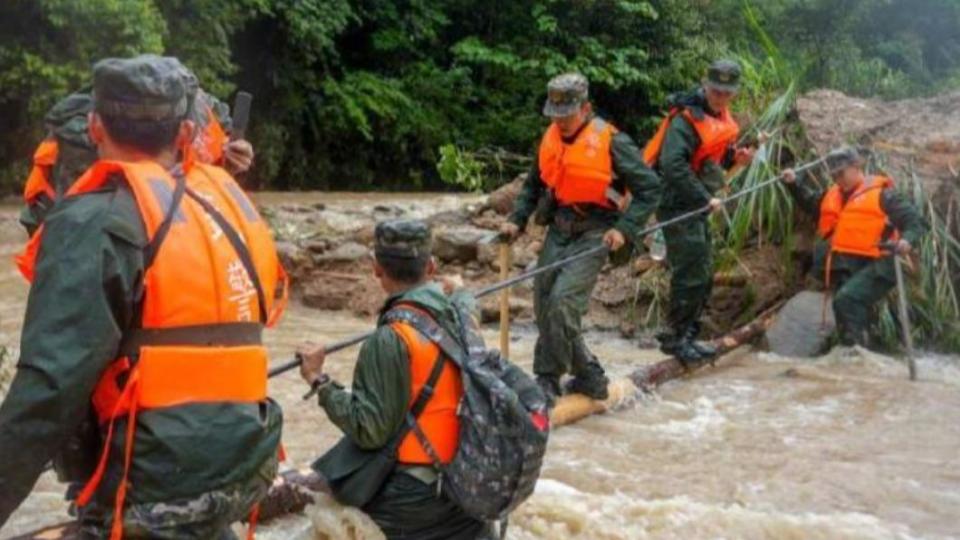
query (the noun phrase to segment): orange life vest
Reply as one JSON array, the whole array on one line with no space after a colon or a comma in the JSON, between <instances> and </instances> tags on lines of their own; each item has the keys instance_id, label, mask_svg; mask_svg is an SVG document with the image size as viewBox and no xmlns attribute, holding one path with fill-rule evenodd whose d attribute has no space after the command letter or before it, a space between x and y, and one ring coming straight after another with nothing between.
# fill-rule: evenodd
<instances>
[{"instance_id":1,"label":"orange life vest","mask_svg":"<svg viewBox=\"0 0 960 540\"><path fill-rule=\"evenodd\" d=\"M875 258L884 256L879 244L885 240L884 235L889 229L889 220L881 205L881 196L884 189L893 187L893 182L890 178L882 176L872 176L855 189L844 203L842 189L837 184L831 187L821 201L818 228L818 234L824 239L829 239L832 252Z\"/></svg>"},{"instance_id":2,"label":"orange life vest","mask_svg":"<svg viewBox=\"0 0 960 540\"><path fill-rule=\"evenodd\" d=\"M446 361L431 398L418 418L417 423L442 463L447 464L454 458L459 442L459 421L457 410L463 391L459 368L451 361ZM391 327L405 344L409 354L411 380L410 407L412 407L421 389L427 382L434 365L441 353L438 346L405 322L392 322ZM414 433L410 432L405 437L398 448L398 459L399 463L433 466L433 461Z\"/></svg>"},{"instance_id":3,"label":"orange life vest","mask_svg":"<svg viewBox=\"0 0 960 540\"><path fill-rule=\"evenodd\" d=\"M192 403L215 402L256 403L266 399L268 358L259 336L264 325L273 325L281 314L286 295L275 292L285 281L269 228L234 180L218 166L195 165L182 181L186 191L177 207L171 211L179 181L155 162L98 161L71 187L66 196L79 196L98 189L113 175L121 174L131 189L144 222L154 258L146 263L140 328L125 333L119 356L104 372L91 398L98 419L108 430L97 469L76 500L80 506L87 504L96 492L105 471L116 418L127 416L123 477L116 492L112 539L122 537L124 498L129 487L126 478L132 462L138 410L176 407ZM42 241L42 227L30 243ZM238 242L246 246L245 250L235 248ZM248 274L248 264L256 275Z\"/></svg>"},{"instance_id":4,"label":"orange life vest","mask_svg":"<svg viewBox=\"0 0 960 540\"><path fill-rule=\"evenodd\" d=\"M225 147L229 140L227 135L211 107L207 106L207 121L195 138L192 144L185 153L184 162L189 164L195 162L218 165L222 165L224 157Z\"/></svg>"},{"instance_id":5,"label":"orange life vest","mask_svg":"<svg viewBox=\"0 0 960 540\"><path fill-rule=\"evenodd\" d=\"M680 114L694 127L700 140L700 144L691 159L691 167L698 175L702 170L703 164L708 160L721 163L729 147L735 144L739 133L739 126L728 110L723 110L718 118L709 114L704 114L702 119L698 119L687 109L674 108L661 123L653 138L649 141L644 150L644 159L648 166L653 167L657 165L668 128L675 117Z\"/></svg>"},{"instance_id":6,"label":"orange life vest","mask_svg":"<svg viewBox=\"0 0 960 540\"><path fill-rule=\"evenodd\" d=\"M48 138L40 143L34 153L31 170L24 187L23 197L27 204L32 204L41 195L45 195L54 201L56 197L56 192L51 181L51 174L58 155L58 144L55 138Z\"/></svg>"},{"instance_id":7,"label":"orange life vest","mask_svg":"<svg viewBox=\"0 0 960 540\"><path fill-rule=\"evenodd\" d=\"M566 144L563 140L559 129L554 123L550 126L543 137L539 148L538 163L541 178L546 185L552 189L558 203L562 206L569 206L579 204L593 204L610 209L616 209L617 205L612 196L621 194L610 193L614 176L610 149L612 138L618 131L615 127L601 119L595 117L580 132L571 144Z\"/></svg>"}]
</instances>

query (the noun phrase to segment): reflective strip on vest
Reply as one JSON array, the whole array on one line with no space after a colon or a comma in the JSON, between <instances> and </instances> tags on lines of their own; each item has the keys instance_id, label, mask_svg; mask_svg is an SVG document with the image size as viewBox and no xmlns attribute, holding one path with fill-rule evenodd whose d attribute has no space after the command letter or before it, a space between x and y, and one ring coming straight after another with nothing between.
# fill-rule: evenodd
<instances>
[{"instance_id":1,"label":"reflective strip on vest","mask_svg":"<svg viewBox=\"0 0 960 540\"><path fill-rule=\"evenodd\" d=\"M565 206L580 204L594 204L610 209L616 209L616 204L609 199L608 195L613 179L611 148L612 137L617 131L611 124L596 118L583 128L571 144L564 143L558 127L554 124L549 127L542 139L539 150L538 160L540 175L545 184L552 189L559 204Z\"/></svg>"},{"instance_id":2,"label":"reflective strip on vest","mask_svg":"<svg viewBox=\"0 0 960 540\"><path fill-rule=\"evenodd\" d=\"M463 390L459 369L452 361L446 361L432 396L418 419L418 425L426 436L442 463L449 463L455 455L459 441L459 421L457 411ZM428 379L435 362L441 353L439 347L406 323L398 322L390 324L392 328L406 345L409 355L411 381L410 400L408 407L412 407L417 395ZM398 462L406 464L433 465L433 461L424 449L412 431L405 436L398 450Z\"/></svg>"},{"instance_id":3,"label":"reflective strip on vest","mask_svg":"<svg viewBox=\"0 0 960 540\"><path fill-rule=\"evenodd\" d=\"M829 238L832 252L874 258L881 258L884 254L878 245L886 239L884 235L889 229L889 218L882 208L881 198L884 189L892 187L892 179L880 176L870 178L858 187L854 193L843 203L841 188L836 184L830 189L821 202L821 213L818 231L822 238Z\"/></svg>"}]
</instances>

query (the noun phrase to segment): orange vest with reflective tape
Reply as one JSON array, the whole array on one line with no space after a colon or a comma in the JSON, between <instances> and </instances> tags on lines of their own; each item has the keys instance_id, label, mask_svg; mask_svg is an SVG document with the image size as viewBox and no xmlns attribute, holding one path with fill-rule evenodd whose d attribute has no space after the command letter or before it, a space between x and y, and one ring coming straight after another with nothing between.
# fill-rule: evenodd
<instances>
[{"instance_id":1,"label":"orange vest with reflective tape","mask_svg":"<svg viewBox=\"0 0 960 540\"><path fill-rule=\"evenodd\" d=\"M268 226L235 181L222 168L196 164L185 177L186 192L175 210L170 212L178 182L167 170L153 162L97 161L71 188L65 196L79 196L101 188L111 177L121 174L131 189L152 245L168 215L172 216L167 232L155 249L155 257L145 271L140 328L126 331L119 358L104 371L91 399L99 421L107 427L106 442L96 471L76 500L82 507L94 496L106 468L116 418L128 417L123 472L116 497L112 539L122 536L122 510L128 486L125 478L132 465L137 411L211 402L257 403L266 399L268 358L260 339L261 327L274 324L281 313L286 294L277 295L278 286L286 283ZM227 236L232 229L242 241L262 290L263 305L240 253ZM230 227L223 227L196 198L206 201ZM42 229L37 232L37 242L42 240Z\"/></svg>"},{"instance_id":2,"label":"orange vest with reflective tape","mask_svg":"<svg viewBox=\"0 0 960 540\"><path fill-rule=\"evenodd\" d=\"M56 200L56 192L51 181L51 172L58 155L58 142L53 138L47 138L39 144L33 156L31 170L24 187L23 198L27 204L32 204L42 193L52 200Z\"/></svg>"},{"instance_id":3,"label":"orange vest with reflective tape","mask_svg":"<svg viewBox=\"0 0 960 540\"><path fill-rule=\"evenodd\" d=\"M440 360L445 362L444 366L431 398L418 418L417 423L431 444L441 462L447 464L453 459L459 444L459 420L457 411L463 392L460 370L451 360ZM409 324L402 322L395 322L390 325L405 344L409 354L411 385L409 407L412 407L421 389L427 382L434 365L441 353L437 345L422 335ZM435 464L412 431L405 436L398 449L398 459L399 463L431 466Z\"/></svg>"},{"instance_id":4,"label":"orange vest with reflective tape","mask_svg":"<svg viewBox=\"0 0 960 540\"><path fill-rule=\"evenodd\" d=\"M199 132L193 141L192 145L188 148L184 157L184 162L190 164L194 162L209 164L222 165L224 157L225 147L230 140L212 109L206 104L207 111L207 122Z\"/></svg>"},{"instance_id":5,"label":"orange vest with reflective tape","mask_svg":"<svg viewBox=\"0 0 960 540\"><path fill-rule=\"evenodd\" d=\"M559 129L554 123L550 126L543 137L539 148L538 163L541 178L546 185L552 189L558 203L562 206L581 204L593 204L610 209L618 208L608 194L614 177L610 150L612 138L617 132L616 128L602 119L594 118L580 132L572 143L566 144L563 140Z\"/></svg>"},{"instance_id":6,"label":"orange vest with reflective tape","mask_svg":"<svg viewBox=\"0 0 960 540\"><path fill-rule=\"evenodd\" d=\"M679 114L683 114L684 118L696 131L700 140L700 144L691 159L691 167L695 172L700 173L704 164L708 160L721 163L729 147L735 144L739 133L739 126L728 110L722 111L718 118L709 114L704 114L702 119L698 119L687 109L673 109L661 123L655 135L648 143L644 149L644 159L648 166L655 167L658 162L667 131L673 119Z\"/></svg>"},{"instance_id":7,"label":"orange vest with reflective tape","mask_svg":"<svg viewBox=\"0 0 960 540\"><path fill-rule=\"evenodd\" d=\"M832 252L875 258L883 257L883 251L877 246L886 239L884 235L889 229L888 215L882 209L881 196L884 189L893 187L893 180L883 176L873 176L864 181L844 202L842 190L839 185L833 185L821 200L818 233L824 239L829 239Z\"/></svg>"}]
</instances>

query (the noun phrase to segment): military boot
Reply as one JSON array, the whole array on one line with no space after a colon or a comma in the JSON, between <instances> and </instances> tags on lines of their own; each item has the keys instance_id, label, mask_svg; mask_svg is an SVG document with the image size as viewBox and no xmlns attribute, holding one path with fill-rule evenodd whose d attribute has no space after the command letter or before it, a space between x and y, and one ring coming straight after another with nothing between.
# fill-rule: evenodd
<instances>
[{"instance_id":1,"label":"military boot","mask_svg":"<svg viewBox=\"0 0 960 540\"><path fill-rule=\"evenodd\" d=\"M708 360L716 357L718 353L717 348L711 343L703 341L699 341L696 339L700 332L700 327L699 323L695 323L687 328L686 335L687 339L691 344L694 350L695 349L702 359Z\"/></svg>"},{"instance_id":2,"label":"military boot","mask_svg":"<svg viewBox=\"0 0 960 540\"><path fill-rule=\"evenodd\" d=\"M609 397L608 388L609 380L606 376L603 368L595 359L585 365L581 372L579 373L565 385L565 393L576 393L581 394L596 400L605 400Z\"/></svg>"},{"instance_id":3,"label":"military boot","mask_svg":"<svg viewBox=\"0 0 960 540\"><path fill-rule=\"evenodd\" d=\"M549 409L553 408L556 402L556 399L561 395L560 376L540 374L536 376L536 382L543 392Z\"/></svg>"}]
</instances>

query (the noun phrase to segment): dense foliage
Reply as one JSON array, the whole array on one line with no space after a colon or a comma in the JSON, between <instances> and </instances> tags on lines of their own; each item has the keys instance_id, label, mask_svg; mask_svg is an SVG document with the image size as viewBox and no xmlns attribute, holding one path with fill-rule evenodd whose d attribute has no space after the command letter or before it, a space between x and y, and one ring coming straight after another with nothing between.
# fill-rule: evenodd
<instances>
[{"instance_id":1,"label":"dense foliage","mask_svg":"<svg viewBox=\"0 0 960 540\"><path fill-rule=\"evenodd\" d=\"M42 114L58 98L89 83L90 64L102 56L156 51L179 56L195 70L208 90L226 100L239 87L255 93L251 136L259 154L251 182L274 189L378 188L411 189L439 186L437 163L445 153L479 152L478 156L528 155L543 122L539 115L545 79L564 70L579 69L590 77L597 107L640 140L649 133L665 94L695 83L707 60L719 54L737 54L757 66L751 77L760 90L784 88L787 82L768 74L790 72L799 76L801 88L824 85L855 93L895 96L935 91L960 79L960 3L950 0L773 0L749 4L741 0L150 0L6 0L0 3L0 162L0 188L9 193L20 187L32 148L42 136ZM786 51L770 70L770 50L757 35L761 27ZM743 103L760 110L764 95L760 92ZM449 160L440 167L459 174Z\"/></svg>"}]
</instances>

